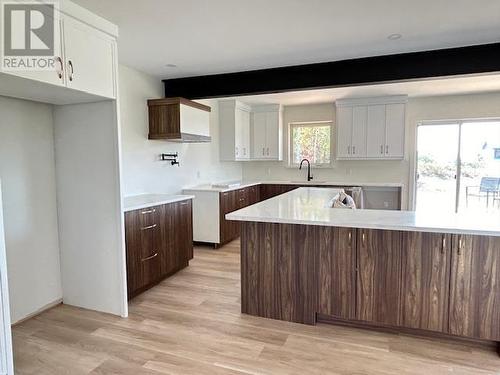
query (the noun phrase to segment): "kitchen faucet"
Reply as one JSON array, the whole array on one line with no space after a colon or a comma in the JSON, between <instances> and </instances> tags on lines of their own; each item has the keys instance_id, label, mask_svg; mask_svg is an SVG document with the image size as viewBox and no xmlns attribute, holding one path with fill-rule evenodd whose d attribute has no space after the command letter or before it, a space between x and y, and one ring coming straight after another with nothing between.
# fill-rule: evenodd
<instances>
[{"instance_id":1,"label":"kitchen faucet","mask_svg":"<svg viewBox=\"0 0 500 375\"><path fill-rule=\"evenodd\" d=\"M311 174L311 165L309 160L307 159L303 159L300 163L299 170L301 170L304 162L307 162L308 166L307 173L307 180L308 182L312 180L313 178L313 176Z\"/></svg>"}]
</instances>

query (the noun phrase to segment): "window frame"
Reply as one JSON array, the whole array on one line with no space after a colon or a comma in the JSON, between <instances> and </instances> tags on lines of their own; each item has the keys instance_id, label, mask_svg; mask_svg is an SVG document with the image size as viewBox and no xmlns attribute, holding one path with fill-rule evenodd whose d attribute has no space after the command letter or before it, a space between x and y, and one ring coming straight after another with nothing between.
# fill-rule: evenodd
<instances>
[{"instance_id":1,"label":"window frame","mask_svg":"<svg viewBox=\"0 0 500 375\"><path fill-rule=\"evenodd\" d=\"M334 150L333 152L335 142L334 141L334 122L331 120L323 120L319 121L293 122L288 123L288 167L293 168L298 168L300 163L293 163L293 141L292 134L293 128L298 127L310 126L311 127L328 125L330 128L330 163L311 163L311 166L317 168L329 168L333 167L334 161Z\"/></svg>"}]
</instances>

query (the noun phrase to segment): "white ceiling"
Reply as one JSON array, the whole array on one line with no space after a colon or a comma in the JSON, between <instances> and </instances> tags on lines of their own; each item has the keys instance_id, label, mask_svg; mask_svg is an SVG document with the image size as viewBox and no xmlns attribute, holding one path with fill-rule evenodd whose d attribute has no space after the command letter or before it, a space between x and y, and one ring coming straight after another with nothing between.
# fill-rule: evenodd
<instances>
[{"instance_id":1,"label":"white ceiling","mask_svg":"<svg viewBox=\"0 0 500 375\"><path fill-rule=\"evenodd\" d=\"M266 94L241 96L237 99L249 104L270 104L297 105L319 103L332 103L338 99L349 98L371 97L393 95L407 95L410 97L419 97L449 95L482 93L491 92L500 92L500 74L492 74L488 75L446 78L401 82L333 88L329 89L320 89L288 92L272 94Z\"/></svg>"},{"instance_id":2,"label":"white ceiling","mask_svg":"<svg viewBox=\"0 0 500 375\"><path fill-rule=\"evenodd\" d=\"M487 43L500 41L500 0L238 0L74 0L79 4L117 24L120 28L119 51L120 62L161 78L170 78L210 74L337 60L359 57ZM386 36L398 32L404 36L397 40L388 40ZM165 64L176 64L177 68L167 68Z\"/></svg>"}]
</instances>

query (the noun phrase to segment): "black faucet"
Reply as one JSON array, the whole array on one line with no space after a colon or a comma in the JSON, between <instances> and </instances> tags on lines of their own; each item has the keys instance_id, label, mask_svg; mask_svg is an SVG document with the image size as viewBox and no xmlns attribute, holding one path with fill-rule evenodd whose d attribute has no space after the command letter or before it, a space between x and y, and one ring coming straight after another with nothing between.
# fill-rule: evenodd
<instances>
[{"instance_id":1,"label":"black faucet","mask_svg":"<svg viewBox=\"0 0 500 375\"><path fill-rule=\"evenodd\" d=\"M311 165L309 160L307 159L303 159L300 163L299 170L301 170L304 162L307 162L308 166L307 179L308 182L312 180L313 178L313 176L311 174Z\"/></svg>"}]
</instances>

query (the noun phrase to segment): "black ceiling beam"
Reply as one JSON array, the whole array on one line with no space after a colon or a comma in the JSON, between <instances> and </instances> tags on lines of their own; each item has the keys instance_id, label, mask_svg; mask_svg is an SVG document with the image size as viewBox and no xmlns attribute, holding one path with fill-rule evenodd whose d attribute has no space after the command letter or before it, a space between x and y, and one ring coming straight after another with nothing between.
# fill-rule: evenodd
<instances>
[{"instance_id":1,"label":"black ceiling beam","mask_svg":"<svg viewBox=\"0 0 500 375\"><path fill-rule=\"evenodd\" d=\"M473 46L361 58L330 62L231 73L171 79L164 80L166 98L177 96L192 99L196 99L270 93L357 85L463 75L491 73L500 71L500 43Z\"/></svg>"}]
</instances>

